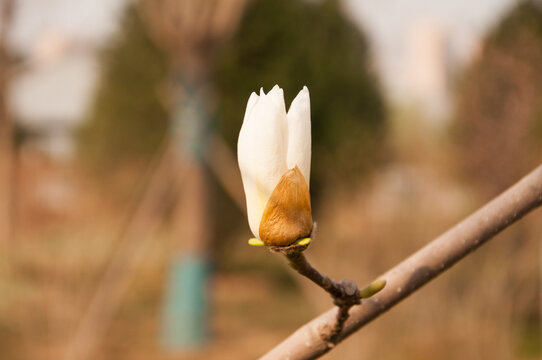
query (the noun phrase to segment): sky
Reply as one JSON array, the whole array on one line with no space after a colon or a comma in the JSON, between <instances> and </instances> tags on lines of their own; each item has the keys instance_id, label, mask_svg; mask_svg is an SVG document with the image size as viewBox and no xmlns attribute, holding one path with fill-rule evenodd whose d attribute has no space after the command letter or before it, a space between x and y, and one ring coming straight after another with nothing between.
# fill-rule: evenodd
<instances>
[{"instance_id":1,"label":"sky","mask_svg":"<svg viewBox=\"0 0 542 360\"><path fill-rule=\"evenodd\" d=\"M10 105L22 124L34 128L55 128L65 126L73 127L78 125L92 98L97 80L99 68L97 58L99 50L116 30L118 16L126 0L17 0L15 21L10 38L10 44L16 53L26 59L24 68L12 83L9 100Z\"/></svg>"},{"instance_id":2,"label":"sky","mask_svg":"<svg viewBox=\"0 0 542 360\"><path fill-rule=\"evenodd\" d=\"M104 41L116 28L116 20L125 0L17 0L16 16L12 39L12 43L18 50L26 53L33 50L38 42L43 39L43 36L52 33L59 33L71 38L98 45Z\"/></svg>"},{"instance_id":3,"label":"sky","mask_svg":"<svg viewBox=\"0 0 542 360\"><path fill-rule=\"evenodd\" d=\"M31 62L24 74L14 81L10 102L15 112L29 125L57 122L74 125L87 108L94 90L98 72L96 57L100 48L115 31L118 17L126 0L18 0L17 16L11 41L17 52L37 61ZM448 37L450 57L453 63L459 66L466 63L479 44L479 39L516 0L343 0L349 16L365 30L371 43L375 65L390 99L400 99L408 89L405 77L407 62L406 36L415 23L431 21L442 27Z\"/></svg>"},{"instance_id":4,"label":"sky","mask_svg":"<svg viewBox=\"0 0 542 360\"><path fill-rule=\"evenodd\" d=\"M392 97L402 97L407 90L406 86L405 69L407 53L407 37L414 26L420 22L438 24L448 36L450 61L457 66L465 65L477 48L484 35L506 11L518 1L514 0L343 0L349 14L353 20L362 26L371 41L375 61L383 82Z\"/></svg>"}]
</instances>

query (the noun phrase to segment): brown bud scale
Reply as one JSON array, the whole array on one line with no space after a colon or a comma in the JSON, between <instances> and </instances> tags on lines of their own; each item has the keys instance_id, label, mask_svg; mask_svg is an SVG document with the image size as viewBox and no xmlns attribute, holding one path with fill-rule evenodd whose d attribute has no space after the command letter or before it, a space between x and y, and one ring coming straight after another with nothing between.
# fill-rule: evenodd
<instances>
[{"instance_id":1,"label":"brown bud scale","mask_svg":"<svg viewBox=\"0 0 542 360\"><path fill-rule=\"evenodd\" d=\"M298 239L310 236L313 224L312 219L309 188L298 166L284 173L271 195L265 207L260 224L259 231L260 239L268 245L277 246L286 246L290 245Z\"/></svg>"}]
</instances>

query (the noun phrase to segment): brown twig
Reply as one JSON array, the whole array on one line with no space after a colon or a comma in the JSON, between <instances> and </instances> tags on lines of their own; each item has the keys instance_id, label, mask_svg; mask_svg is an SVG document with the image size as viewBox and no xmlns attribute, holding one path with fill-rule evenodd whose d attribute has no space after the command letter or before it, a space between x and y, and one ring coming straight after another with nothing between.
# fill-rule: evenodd
<instances>
[{"instance_id":1,"label":"brown twig","mask_svg":"<svg viewBox=\"0 0 542 360\"><path fill-rule=\"evenodd\" d=\"M337 337L336 344L388 310L460 260L516 221L542 204L542 164L505 192L383 275L388 284L382 292L368 300L361 306L351 309L349 318L345 323L343 329ZM260 359L280 359L287 358L291 360L316 359L328 351L333 347L321 337L322 332L336 322L337 310L331 309L303 326Z\"/></svg>"},{"instance_id":2,"label":"brown twig","mask_svg":"<svg viewBox=\"0 0 542 360\"><path fill-rule=\"evenodd\" d=\"M331 295L335 304L339 309L337 313L336 320L329 332L321 334L323 340L327 342L329 346L333 346L345 323L349 315L349 311L353 306L361 303L360 291L354 281L350 280L344 280L337 282L322 274L310 264L302 252L296 249L285 253L291 267L299 273L312 281Z\"/></svg>"},{"instance_id":3,"label":"brown twig","mask_svg":"<svg viewBox=\"0 0 542 360\"><path fill-rule=\"evenodd\" d=\"M303 254L310 242L301 243L297 242L288 246L268 246L268 249L274 252L282 253L289 260L289 265L300 274L306 277L331 295L333 302L338 308L335 322L329 330L321 332L321 338L327 343L329 347L333 347L349 316L349 311L353 306L361 304L361 299L368 298L382 290L386 283L384 280L378 280L368 285L360 290L354 281L346 279L336 282L330 278L322 274L311 265ZM313 234L316 227L314 223L313 230Z\"/></svg>"},{"instance_id":4,"label":"brown twig","mask_svg":"<svg viewBox=\"0 0 542 360\"><path fill-rule=\"evenodd\" d=\"M334 281L328 277L322 274L310 265L303 253L295 251L291 253L286 254L290 266L299 273L304 276L308 278L327 292L334 298L341 298L343 295L343 290L340 284Z\"/></svg>"}]
</instances>

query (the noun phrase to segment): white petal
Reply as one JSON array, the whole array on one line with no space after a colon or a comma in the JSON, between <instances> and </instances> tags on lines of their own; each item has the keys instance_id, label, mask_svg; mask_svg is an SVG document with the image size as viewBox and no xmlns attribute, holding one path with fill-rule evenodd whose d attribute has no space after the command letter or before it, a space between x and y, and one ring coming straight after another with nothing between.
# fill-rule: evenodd
<instances>
[{"instance_id":1,"label":"white petal","mask_svg":"<svg viewBox=\"0 0 542 360\"><path fill-rule=\"evenodd\" d=\"M268 95L273 102L279 107L284 109L284 113L286 113L286 109L285 105L283 89L278 86L279 85L275 85L272 89L268 94Z\"/></svg>"},{"instance_id":2,"label":"white petal","mask_svg":"<svg viewBox=\"0 0 542 360\"><path fill-rule=\"evenodd\" d=\"M287 166L289 170L297 165L300 169L308 185L310 181L311 151L311 135L310 100L309 91L305 85L293 101L287 113L288 138L287 149Z\"/></svg>"},{"instance_id":3,"label":"white petal","mask_svg":"<svg viewBox=\"0 0 542 360\"><path fill-rule=\"evenodd\" d=\"M254 92L252 92L252 93L248 100L244 118L243 121L243 122L248 121L246 120L250 118L250 115L255 105L258 101L259 100L259 96Z\"/></svg>"},{"instance_id":4,"label":"white petal","mask_svg":"<svg viewBox=\"0 0 542 360\"><path fill-rule=\"evenodd\" d=\"M255 236L259 238L259 226L264 208L271 193L276 186L281 177L287 171L286 160L286 141L285 137L286 123L286 113L281 89L274 89L266 95L262 95L254 102L253 106L247 106L248 111L250 107L250 113L245 114L245 118L240 133L238 143L238 159L247 201L247 209L250 227Z\"/></svg>"}]
</instances>

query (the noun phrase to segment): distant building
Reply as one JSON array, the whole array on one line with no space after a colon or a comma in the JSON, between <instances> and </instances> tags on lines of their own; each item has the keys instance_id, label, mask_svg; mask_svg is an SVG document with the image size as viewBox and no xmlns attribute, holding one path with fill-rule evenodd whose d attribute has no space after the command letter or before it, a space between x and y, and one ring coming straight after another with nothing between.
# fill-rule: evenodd
<instances>
[{"instance_id":1,"label":"distant building","mask_svg":"<svg viewBox=\"0 0 542 360\"><path fill-rule=\"evenodd\" d=\"M452 105L450 88L452 76L470 62L478 51L480 42L490 27L518 1L514 0L465 0L443 1L411 0L406 3L401 1L343 0L348 15L365 30L371 43L375 59L375 64L389 99L390 103L415 105L437 128L449 116Z\"/></svg>"},{"instance_id":2,"label":"distant building","mask_svg":"<svg viewBox=\"0 0 542 360\"><path fill-rule=\"evenodd\" d=\"M447 34L443 26L436 22L428 21L415 21L407 33L406 46L405 72L406 80L406 97L407 101L419 106L425 113L428 119L434 122L441 122L447 114L449 109L449 88L450 60Z\"/></svg>"}]
</instances>

